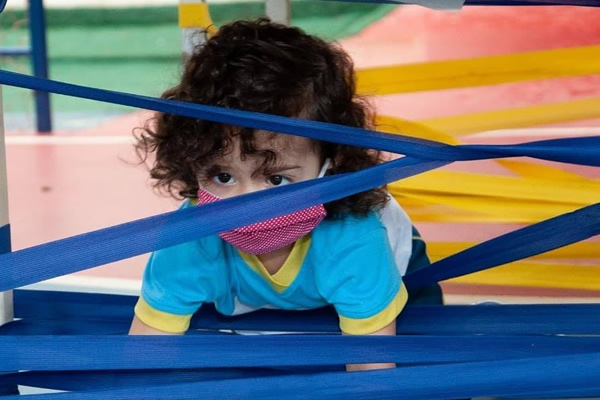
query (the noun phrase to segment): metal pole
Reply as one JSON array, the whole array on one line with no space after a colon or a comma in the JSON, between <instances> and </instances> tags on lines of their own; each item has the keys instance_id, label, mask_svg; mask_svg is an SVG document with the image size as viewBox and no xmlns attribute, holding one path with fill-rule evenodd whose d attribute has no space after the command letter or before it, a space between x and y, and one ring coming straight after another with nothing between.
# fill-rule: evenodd
<instances>
[{"instance_id":1,"label":"metal pole","mask_svg":"<svg viewBox=\"0 0 600 400\"><path fill-rule=\"evenodd\" d=\"M273 21L289 26L291 23L291 7L290 0L265 0L265 9L267 17Z\"/></svg>"},{"instance_id":2,"label":"metal pole","mask_svg":"<svg viewBox=\"0 0 600 400\"><path fill-rule=\"evenodd\" d=\"M43 0L29 0L29 21L31 44L33 75L37 77L47 79L48 77L48 67L45 12L43 5ZM41 133L48 133L52 131L50 98L48 93L35 91L35 98L36 120L37 131Z\"/></svg>"},{"instance_id":3,"label":"metal pole","mask_svg":"<svg viewBox=\"0 0 600 400\"><path fill-rule=\"evenodd\" d=\"M13 57L18 56L30 56L31 53L29 48L25 48L16 47L12 48L0 48L0 55L3 56Z\"/></svg>"},{"instance_id":4,"label":"metal pole","mask_svg":"<svg viewBox=\"0 0 600 400\"><path fill-rule=\"evenodd\" d=\"M2 88L0 85L0 253L5 253L10 252L11 248L9 219L8 212L7 174L6 163L4 124L3 116L2 95ZM12 321L14 317L12 291L0 292L0 326Z\"/></svg>"}]
</instances>

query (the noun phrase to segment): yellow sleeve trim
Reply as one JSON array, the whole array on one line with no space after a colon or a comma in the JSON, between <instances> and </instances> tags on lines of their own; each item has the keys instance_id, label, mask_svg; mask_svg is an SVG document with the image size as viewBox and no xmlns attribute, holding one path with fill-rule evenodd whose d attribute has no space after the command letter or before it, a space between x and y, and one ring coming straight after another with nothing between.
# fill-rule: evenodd
<instances>
[{"instance_id":1,"label":"yellow sleeve trim","mask_svg":"<svg viewBox=\"0 0 600 400\"><path fill-rule=\"evenodd\" d=\"M187 331L189 327L191 318L193 314L187 315L182 315L172 314L157 310L150 306L144 299L140 297L135 307L134 311L137 318L145 324L155 329L166 332L173 333L182 333Z\"/></svg>"},{"instance_id":2,"label":"yellow sleeve trim","mask_svg":"<svg viewBox=\"0 0 600 400\"><path fill-rule=\"evenodd\" d=\"M362 335L374 333L382 329L391 323L399 314L403 309L407 302L408 298L408 293L403 283L397 294L388 306L383 310L377 314L371 317L362 319L355 319L339 316L341 330L345 333L355 335Z\"/></svg>"}]
</instances>

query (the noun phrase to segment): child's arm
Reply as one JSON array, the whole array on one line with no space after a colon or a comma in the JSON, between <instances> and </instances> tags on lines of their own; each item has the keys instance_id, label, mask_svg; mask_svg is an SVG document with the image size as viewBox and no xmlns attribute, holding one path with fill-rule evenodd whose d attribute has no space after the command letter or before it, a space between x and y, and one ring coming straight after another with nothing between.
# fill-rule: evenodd
<instances>
[{"instance_id":1,"label":"child's arm","mask_svg":"<svg viewBox=\"0 0 600 400\"><path fill-rule=\"evenodd\" d=\"M204 302L213 302L217 296L218 290L216 283L221 281L217 267L206 258L197 241L193 241L155 251L151 255L144 271L141 294L134 308L134 317L131 324L129 335L183 335L189 328L189 324L192 316Z\"/></svg>"},{"instance_id":2,"label":"child's arm","mask_svg":"<svg viewBox=\"0 0 600 400\"><path fill-rule=\"evenodd\" d=\"M183 335L183 333L174 333L162 331L151 327L145 324L135 316L134 317L129 331L129 335Z\"/></svg>"},{"instance_id":3,"label":"child's arm","mask_svg":"<svg viewBox=\"0 0 600 400\"><path fill-rule=\"evenodd\" d=\"M387 369L396 367L396 363L372 363L368 364L346 364L346 371L359 371L381 369ZM396 336L396 321L394 320L388 325L382 329L376 332L371 333L370 335L383 335Z\"/></svg>"},{"instance_id":4,"label":"child's arm","mask_svg":"<svg viewBox=\"0 0 600 400\"><path fill-rule=\"evenodd\" d=\"M408 294L401 277L387 235L387 231L375 217L370 215L368 219L355 221L353 237L342 242L328 260L323 263L323 268L315 268L315 276L319 293L336 309L339 319L340 330L345 334L354 335L382 335L391 336L396 334L396 318L402 311L408 299ZM391 368L396 368L393 362L378 363L376 359L373 363L347 365L347 371Z\"/></svg>"}]
</instances>

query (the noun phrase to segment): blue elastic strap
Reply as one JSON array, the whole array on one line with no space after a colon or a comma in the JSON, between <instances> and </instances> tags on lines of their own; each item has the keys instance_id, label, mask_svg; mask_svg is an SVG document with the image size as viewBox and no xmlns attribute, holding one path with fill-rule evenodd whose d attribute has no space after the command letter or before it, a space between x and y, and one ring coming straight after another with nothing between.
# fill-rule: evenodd
<instances>
[{"instance_id":1,"label":"blue elastic strap","mask_svg":"<svg viewBox=\"0 0 600 400\"><path fill-rule=\"evenodd\" d=\"M267 368L238 369L228 368L226 369L147 370L141 371L136 370L128 371L59 371L25 372L0 375L0 385L19 385L58 390L78 391L121 388L142 386L150 383L154 386L190 382L198 382L215 381L227 379L256 378L283 375L289 375L292 371L280 369ZM326 368L314 369L310 372L322 372ZM300 369L296 368L293 372Z\"/></svg>"},{"instance_id":2,"label":"blue elastic strap","mask_svg":"<svg viewBox=\"0 0 600 400\"><path fill-rule=\"evenodd\" d=\"M594 236L600 234L600 203L592 205L518 230L485 242L446 258L405 276L404 281L408 287L418 287L490 268L495 266L502 265L584 240Z\"/></svg>"},{"instance_id":3,"label":"blue elastic strap","mask_svg":"<svg viewBox=\"0 0 600 400\"><path fill-rule=\"evenodd\" d=\"M360 374L341 372L271 377L267 377L186 383L156 386L148 379L146 383L133 388L115 389L81 392L31 395L31 399L79 399L92 400L126 398L131 400L160 399L170 400L174 397L181 399L197 399L200 393L205 398L266 399L270 400L291 399L353 400L364 399L386 399L399 398L411 400L432 399L447 399L483 397L533 398L577 393L595 396L600 394L600 385L597 378L600 374L600 352L585 354L498 361L417 366L364 372ZM280 356L287 357L290 349ZM20 399L10 396L6 399Z\"/></svg>"},{"instance_id":4,"label":"blue elastic strap","mask_svg":"<svg viewBox=\"0 0 600 400\"><path fill-rule=\"evenodd\" d=\"M132 371L86 371L54 372L23 372L0 376L0 384L32 386L57 390L77 391L121 388L145 386L150 384L154 386L190 382L214 381L226 379L256 378L274 376L289 375L295 373L322 373L335 368L316 367L312 368L299 368L257 369L207 369ZM550 399L555 398L575 398L592 397L599 388L587 387L585 388L570 388L566 391L555 391L544 393L538 393L538 398Z\"/></svg>"},{"instance_id":5,"label":"blue elastic strap","mask_svg":"<svg viewBox=\"0 0 600 400\"><path fill-rule=\"evenodd\" d=\"M13 252L0 256L0 291L7 290L141 254L172 246L276 216L281 215L317 204L328 202L408 176L439 167L445 163L437 162L425 163L406 157L350 174L341 174L257 192L205 205L167 213L128 223Z\"/></svg>"},{"instance_id":6,"label":"blue elastic strap","mask_svg":"<svg viewBox=\"0 0 600 400\"><path fill-rule=\"evenodd\" d=\"M506 305L490 307L479 307L455 305L439 306L407 306L397 320L397 334L420 335L449 335L494 334L501 332L508 335L600 335L600 304L538 304L534 305ZM0 327L0 334L13 335L58 335L125 334L129 329L137 296L112 295L93 293L76 293L47 291L15 290L14 295L15 317L23 320ZM274 310L262 310L229 318L218 313L213 304L204 304L192 318L191 329L209 329L258 330L292 332L320 332L339 333L339 321L335 310L330 307L300 311Z\"/></svg>"},{"instance_id":7,"label":"blue elastic strap","mask_svg":"<svg viewBox=\"0 0 600 400\"><path fill-rule=\"evenodd\" d=\"M590 353L600 353L600 337L532 336L406 336L288 335L208 335L198 334L189 336L130 336L124 335L0 336L0 370L11 371L27 370L40 371L97 370L138 370L172 368L213 368L327 366L360 363L394 362L401 365L456 363L508 360Z\"/></svg>"},{"instance_id":8,"label":"blue elastic strap","mask_svg":"<svg viewBox=\"0 0 600 400\"><path fill-rule=\"evenodd\" d=\"M600 137L587 137L535 142L525 145L493 146L471 146L465 145L453 146L429 140L404 136L333 124L223 108L149 97L74 85L0 70L0 83L18 87L146 109L197 119L205 119L221 123L296 135L313 139L387 151L419 158L425 160L435 160L449 162L507 157L526 156L560 162L574 163L583 165L600 166Z\"/></svg>"}]
</instances>

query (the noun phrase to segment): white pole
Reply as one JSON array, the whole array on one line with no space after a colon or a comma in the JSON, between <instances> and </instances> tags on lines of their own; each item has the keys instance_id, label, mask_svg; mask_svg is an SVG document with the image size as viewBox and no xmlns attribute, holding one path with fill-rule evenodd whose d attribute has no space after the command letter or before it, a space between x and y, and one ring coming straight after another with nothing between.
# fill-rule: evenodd
<instances>
[{"instance_id":1,"label":"white pole","mask_svg":"<svg viewBox=\"0 0 600 400\"><path fill-rule=\"evenodd\" d=\"M291 23L291 7L290 0L265 0L265 9L267 17L273 21L289 26Z\"/></svg>"},{"instance_id":2,"label":"white pole","mask_svg":"<svg viewBox=\"0 0 600 400\"><path fill-rule=\"evenodd\" d=\"M0 251L5 252L10 251L10 231L8 211L8 194L6 160L3 106L2 101L2 86L0 86ZM0 326L12 321L14 317L14 312L12 291L0 292Z\"/></svg>"}]
</instances>

